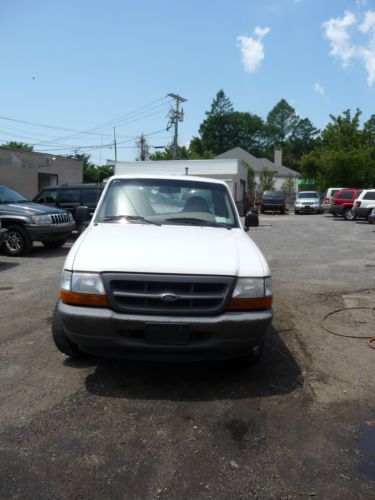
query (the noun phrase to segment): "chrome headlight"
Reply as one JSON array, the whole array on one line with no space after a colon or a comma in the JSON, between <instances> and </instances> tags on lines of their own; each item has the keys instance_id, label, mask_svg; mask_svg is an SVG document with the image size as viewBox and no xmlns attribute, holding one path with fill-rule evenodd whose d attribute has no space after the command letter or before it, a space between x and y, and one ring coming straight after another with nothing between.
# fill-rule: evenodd
<instances>
[{"instance_id":1,"label":"chrome headlight","mask_svg":"<svg viewBox=\"0 0 375 500\"><path fill-rule=\"evenodd\" d=\"M89 294L96 294L104 295L105 293L104 287L103 283L99 274L93 273L75 272L64 270L62 274L61 283L61 289L70 292L74 293Z\"/></svg>"},{"instance_id":2,"label":"chrome headlight","mask_svg":"<svg viewBox=\"0 0 375 500\"><path fill-rule=\"evenodd\" d=\"M51 224L52 221L50 215L32 215L31 218L33 223L36 224L40 225L45 224Z\"/></svg>"},{"instance_id":3,"label":"chrome headlight","mask_svg":"<svg viewBox=\"0 0 375 500\"><path fill-rule=\"evenodd\" d=\"M268 296L272 296L272 280L271 276L266 278L239 278L234 289L233 294L233 298L255 298Z\"/></svg>"}]
</instances>

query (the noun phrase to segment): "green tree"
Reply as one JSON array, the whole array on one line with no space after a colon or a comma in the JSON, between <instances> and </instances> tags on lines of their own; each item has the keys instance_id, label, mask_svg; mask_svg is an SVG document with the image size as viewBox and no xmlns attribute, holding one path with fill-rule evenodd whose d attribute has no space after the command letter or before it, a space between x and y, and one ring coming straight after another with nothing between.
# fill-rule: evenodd
<instances>
[{"instance_id":1,"label":"green tree","mask_svg":"<svg viewBox=\"0 0 375 500\"><path fill-rule=\"evenodd\" d=\"M221 88L218 92L215 98L212 102L210 111L207 111L206 114L207 117L216 116L214 117L221 116L226 116L230 114L234 111L233 105L230 100L225 94Z\"/></svg>"},{"instance_id":2,"label":"green tree","mask_svg":"<svg viewBox=\"0 0 375 500\"><path fill-rule=\"evenodd\" d=\"M259 154L262 149L264 138L264 127L263 120L258 116L250 113L234 111L233 105L230 100L225 94L223 90L220 90L211 104L210 110L206 112L206 117L199 127L199 137L194 137L191 142L190 149L195 151L202 158L208 150L213 154L217 155L235 147L240 147L255 154Z\"/></svg>"},{"instance_id":3,"label":"green tree","mask_svg":"<svg viewBox=\"0 0 375 500\"><path fill-rule=\"evenodd\" d=\"M82 153L76 153L73 155L68 155L67 157L82 161L83 163L83 182L101 183L104 179L113 175L113 167L107 166L98 166L91 162L90 161L90 155Z\"/></svg>"},{"instance_id":4,"label":"green tree","mask_svg":"<svg viewBox=\"0 0 375 500\"><path fill-rule=\"evenodd\" d=\"M258 187L258 191L263 192L267 190L271 190L274 188L275 176L274 172L271 169L265 168L261 170L260 174Z\"/></svg>"},{"instance_id":5,"label":"green tree","mask_svg":"<svg viewBox=\"0 0 375 500\"><path fill-rule=\"evenodd\" d=\"M294 108L288 104L285 99L281 99L267 115L266 126L267 134L273 145L283 146L285 142L294 132L299 121L299 118Z\"/></svg>"},{"instance_id":6,"label":"green tree","mask_svg":"<svg viewBox=\"0 0 375 500\"><path fill-rule=\"evenodd\" d=\"M366 123L363 129L360 128L360 120L361 112L357 109L352 117L351 110L346 110L339 116L330 116L331 120L322 133L321 143L310 152L302 156L300 163L302 173L305 178L315 180L321 190L333 185L341 185L351 187L371 187L375 181L375 147L371 141L371 128L372 120Z\"/></svg>"},{"instance_id":7,"label":"green tree","mask_svg":"<svg viewBox=\"0 0 375 500\"><path fill-rule=\"evenodd\" d=\"M178 158L182 160L191 159L189 160L200 159L210 159L214 157L211 151L205 151L201 154L191 147L187 148L184 146L179 146L177 152ZM154 161L167 160L173 160L173 151L172 146L169 146L163 150L165 151L157 151L149 155L149 159Z\"/></svg>"},{"instance_id":8,"label":"green tree","mask_svg":"<svg viewBox=\"0 0 375 500\"><path fill-rule=\"evenodd\" d=\"M10 141L4 144L1 146L11 149L21 150L31 152L33 151L33 146L26 143L14 141Z\"/></svg>"},{"instance_id":9,"label":"green tree","mask_svg":"<svg viewBox=\"0 0 375 500\"><path fill-rule=\"evenodd\" d=\"M305 154L313 150L316 145L318 144L319 140L318 136L320 132L312 123L307 117L303 119L299 119L295 126L295 127L291 134L290 138L291 152L291 156L292 168L299 168L296 166L299 158L300 158Z\"/></svg>"},{"instance_id":10,"label":"green tree","mask_svg":"<svg viewBox=\"0 0 375 500\"><path fill-rule=\"evenodd\" d=\"M246 165L248 170L247 175L247 190L251 192L255 190L256 186L255 178L255 174L254 170L251 165L248 164Z\"/></svg>"},{"instance_id":11,"label":"green tree","mask_svg":"<svg viewBox=\"0 0 375 500\"><path fill-rule=\"evenodd\" d=\"M281 186L281 191L283 191L285 193L289 193L295 190L295 181L293 176L290 172L287 177L283 182Z\"/></svg>"}]
</instances>

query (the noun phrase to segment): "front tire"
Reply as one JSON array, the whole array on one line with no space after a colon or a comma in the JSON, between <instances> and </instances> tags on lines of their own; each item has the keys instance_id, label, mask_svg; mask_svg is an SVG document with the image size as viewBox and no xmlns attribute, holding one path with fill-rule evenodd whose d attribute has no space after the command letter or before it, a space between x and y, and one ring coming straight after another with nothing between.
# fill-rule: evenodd
<instances>
[{"instance_id":1,"label":"front tire","mask_svg":"<svg viewBox=\"0 0 375 500\"><path fill-rule=\"evenodd\" d=\"M83 357L83 353L79 349L77 345L70 341L65 332L63 326L57 305L56 305L53 316L52 323L52 335L55 345L59 351L68 356L72 358L77 359Z\"/></svg>"},{"instance_id":2,"label":"front tire","mask_svg":"<svg viewBox=\"0 0 375 500\"><path fill-rule=\"evenodd\" d=\"M297 210L294 211L295 215L298 215L300 212Z\"/></svg>"},{"instance_id":3,"label":"front tire","mask_svg":"<svg viewBox=\"0 0 375 500\"><path fill-rule=\"evenodd\" d=\"M52 249L56 249L60 248L65 244L66 240L64 239L62 240L44 241L42 241L42 244L47 248Z\"/></svg>"},{"instance_id":4,"label":"front tire","mask_svg":"<svg viewBox=\"0 0 375 500\"><path fill-rule=\"evenodd\" d=\"M14 225L5 226L8 230L7 238L4 243L3 247L7 255L12 256L20 256L25 255L32 250L32 241L29 235L25 229L20 225L16 224Z\"/></svg>"}]
</instances>

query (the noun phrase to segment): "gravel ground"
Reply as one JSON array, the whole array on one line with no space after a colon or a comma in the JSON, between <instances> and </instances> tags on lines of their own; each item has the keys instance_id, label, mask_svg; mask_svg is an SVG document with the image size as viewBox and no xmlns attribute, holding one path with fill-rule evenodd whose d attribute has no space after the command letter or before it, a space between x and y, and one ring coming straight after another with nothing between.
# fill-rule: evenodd
<instances>
[{"instance_id":1,"label":"gravel ground","mask_svg":"<svg viewBox=\"0 0 375 500\"><path fill-rule=\"evenodd\" d=\"M367 346L366 340L340 337L327 333L322 327L322 320L328 313L347 307L366 307L338 312L327 318L326 327L341 334L363 336L374 334L375 281L374 227L364 223L346 222L326 215L280 216L261 216L261 225L249 232L267 257L273 272L275 300L275 317L261 362L255 367L241 371L228 364L161 364L112 361L91 357L81 362L70 361L56 350L51 340L50 325L53 308L57 298L60 272L70 245L54 252L36 244L33 254L23 258L10 258L0 253L0 377L0 498L99 499L209 498L216 499L279 498L375 499L375 428L374 351Z\"/></svg>"}]
</instances>

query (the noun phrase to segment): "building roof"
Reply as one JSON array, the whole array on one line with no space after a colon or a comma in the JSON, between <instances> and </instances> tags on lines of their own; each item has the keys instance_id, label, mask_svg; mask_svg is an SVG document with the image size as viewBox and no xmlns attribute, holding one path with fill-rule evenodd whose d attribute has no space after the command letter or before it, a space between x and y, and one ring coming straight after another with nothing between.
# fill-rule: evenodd
<instances>
[{"instance_id":1,"label":"building roof","mask_svg":"<svg viewBox=\"0 0 375 500\"><path fill-rule=\"evenodd\" d=\"M215 157L217 159L235 159L240 160L250 165L254 169L254 173L258 174L264 169L269 169L275 172L275 176L286 176L290 174L299 177L300 173L297 172L282 165L281 166L277 166L271 161L266 158L258 158L249 153L240 147L236 147Z\"/></svg>"}]
</instances>

